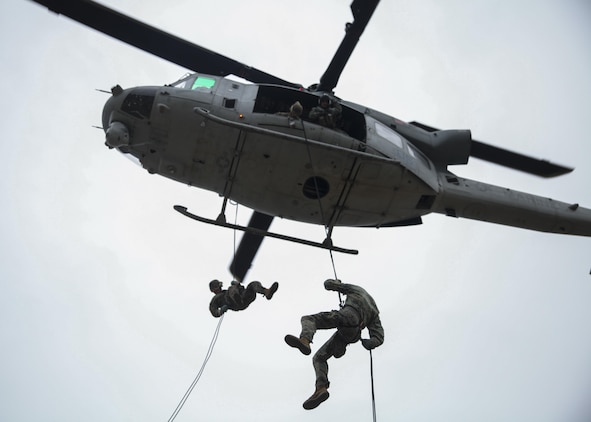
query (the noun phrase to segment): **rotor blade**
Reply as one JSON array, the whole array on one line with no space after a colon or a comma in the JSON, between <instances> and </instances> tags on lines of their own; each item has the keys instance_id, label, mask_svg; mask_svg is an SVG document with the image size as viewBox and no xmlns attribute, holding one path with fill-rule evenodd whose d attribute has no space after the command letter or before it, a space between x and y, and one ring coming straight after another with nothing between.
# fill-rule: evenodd
<instances>
[{"instance_id":1,"label":"rotor blade","mask_svg":"<svg viewBox=\"0 0 591 422\"><path fill-rule=\"evenodd\" d=\"M245 232L238 247L233 260L230 266L230 271L236 280L243 281L247 273L251 266L255 256L265 236L263 236L247 232ZM252 215L247 227L255 228L264 231L268 230L273 220L273 216L255 211Z\"/></svg>"},{"instance_id":2,"label":"rotor blade","mask_svg":"<svg viewBox=\"0 0 591 422\"><path fill-rule=\"evenodd\" d=\"M112 37L169 61L196 72L220 76L235 75L255 83L277 84L297 88L302 86L288 82L269 74L241 63L148 25L100 4L89 0L33 0L56 13L61 14Z\"/></svg>"},{"instance_id":3,"label":"rotor blade","mask_svg":"<svg viewBox=\"0 0 591 422\"><path fill-rule=\"evenodd\" d=\"M471 148L470 155L476 158L506 167L531 174L547 178L555 177L572 172L575 169L552 163L546 160L538 159L498 147L487 144L473 139L471 142ZM429 132L435 132L441 130L419 122L414 121L409 123L413 125Z\"/></svg>"},{"instance_id":4,"label":"rotor blade","mask_svg":"<svg viewBox=\"0 0 591 422\"><path fill-rule=\"evenodd\" d=\"M470 156L527 173L547 178L555 177L572 172L575 169L555 164L546 160L538 159L487 144L476 140L472 140Z\"/></svg>"},{"instance_id":5,"label":"rotor blade","mask_svg":"<svg viewBox=\"0 0 591 422\"><path fill-rule=\"evenodd\" d=\"M355 20L351 23L346 24L346 34L333 58L325 72L322 76L318 85L317 91L326 92L332 92L335 87L346 64L358 42L379 2L379 0L354 0L351 5L351 9Z\"/></svg>"}]
</instances>

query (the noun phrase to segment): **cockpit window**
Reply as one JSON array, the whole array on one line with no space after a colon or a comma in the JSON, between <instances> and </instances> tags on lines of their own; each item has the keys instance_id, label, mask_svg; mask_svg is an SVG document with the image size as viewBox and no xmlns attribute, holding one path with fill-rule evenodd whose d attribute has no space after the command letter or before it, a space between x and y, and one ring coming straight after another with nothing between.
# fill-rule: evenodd
<instances>
[{"instance_id":1,"label":"cockpit window","mask_svg":"<svg viewBox=\"0 0 591 422\"><path fill-rule=\"evenodd\" d=\"M207 77L201 76L197 76L191 88L193 90L201 88L206 88L210 89L215 85L216 81L214 78Z\"/></svg>"},{"instance_id":2,"label":"cockpit window","mask_svg":"<svg viewBox=\"0 0 591 422\"><path fill-rule=\"evenodd\" d=\"M137 88L130 92L125 99L122 105L121 110L138 118L150 118L150 116L155 98L155 90L150 88Z\"/></svg>"}]
</instances>

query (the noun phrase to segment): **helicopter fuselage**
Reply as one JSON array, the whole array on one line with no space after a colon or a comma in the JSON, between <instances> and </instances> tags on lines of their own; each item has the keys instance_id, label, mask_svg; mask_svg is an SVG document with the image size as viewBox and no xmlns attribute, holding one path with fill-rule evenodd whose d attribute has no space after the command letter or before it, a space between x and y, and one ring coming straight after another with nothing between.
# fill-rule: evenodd
<instances>
[{"instance_id":1,"label":"helicopter fuselage","mask_svg":"<svg viewBox=\"0 0 591 422\"><path fill-rule=\"evenodd\" d=\"M581 207L458 177L447 170L447 165L468 163L472 138L468 130L437 131L430 132L365 107L339 100L342 108L342 124L332 129L310 121L307 114L318 104L319 94L282 86L244 83L211 75L193 74L171 85L122 89L116 86L102 113L107 145L137 158L145 169L182 183L212 191L262 213L289 219L328 226L367 226L378 227L420 224L422 216L432 212L487 221L541 231L591 236L591 211ZM297 101L303 106L301 117L289 115L290 106Z\"/></svg>"}]
</instances>

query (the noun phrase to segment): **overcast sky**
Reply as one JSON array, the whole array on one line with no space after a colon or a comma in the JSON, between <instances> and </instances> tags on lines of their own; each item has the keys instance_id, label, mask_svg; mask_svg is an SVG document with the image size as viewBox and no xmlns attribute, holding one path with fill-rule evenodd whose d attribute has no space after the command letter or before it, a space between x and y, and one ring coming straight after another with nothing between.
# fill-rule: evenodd
<instances>
[{"instance_id":1,"label":"overcast sky","mask_svg":"<svg viewBox=\"0 0 591 422\"><path fill-rule=\"evenodd\" d=\"M219 196L151 175L105 146L100 117L107 95L96 91L118 84L125 87L171 83L187 70L108 38L26 0L6 0L0 3L0 52L2 147L0 266L0 420L11 421L167 421L201 366L218 322L208 313L210 279L228 280L235 235L230 230L203 225L180 216L171 207L178 203L201 215L215 219L222 205ZM425 217L423 226L395 229L335 229L334 244L360 250L359 256L334 255L337 277L363 286L377 298L387 341L373 353L377 413L379 421L484 421L585 422L591 420L591 238L560 236L435 215ZM415 120L440 128L471 129L475 139L577 168L570 174L549 181L477 161L451 169L460 176L591 207L591 99L591 5L588 0L436 1L382 0L336 88L337 95L408 121ZM266 239L248 278L281 284L272 302L259 297L246 312L226 314L212 358L176 421L281 421L372 420L369 355L360 344L351 345L343 358L330 361L331 398L314 411L305 411L301 404L315 389L311 359L284 345L284 334L299 334L301 315L338 308L337 294L323 290L322 280L335 276L328 252ZM351 21L350 0L170 2L129 0L105 2L143 21L285 79L308 86L318 81L342 38L345 22ZM321 242L324 228L276 219L271 229ZM247 208L230 206L227 215L245 225L251 213ZM318 333L313 346L314 352L331 333Z\"/></svg>"}]
</instances>

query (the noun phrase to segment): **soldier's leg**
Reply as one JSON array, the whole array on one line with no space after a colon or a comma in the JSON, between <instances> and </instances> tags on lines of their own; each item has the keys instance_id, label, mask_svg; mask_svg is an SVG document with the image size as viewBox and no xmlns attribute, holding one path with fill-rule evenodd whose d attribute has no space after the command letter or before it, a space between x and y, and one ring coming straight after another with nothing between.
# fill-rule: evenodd
<instances>
[{"instance_id":1,"label":"soldier's leg","mask_svg":"<svg viewBox=\"0 0 591 422\"><path fill-rule=\"evenodd\" d=\"M290 335L286 336L286 341L290 346L299 348L301 352L307 355L311 353L311 349L309 345L312 341L315 334L318 329L328 329L337 328L337 333L322 347L327 349L319 353L318 357L320 366L322 366L321 360L323 355L329 353L326 359L332 356L339 358L345 354L347 345L355 342L359 340L361 332L359 328L359 317L356 311L346 307L338 311L322 312L317 314L305 316L301 318L302 330L299 338Z\"/></svg>"},{"instance_id":2,"label":"soldier's leg","mask_svg":"<svg viewBox=\"0 0 591 422\"><path fill-rule=\"evenodd\" d=\"M270 300L278 289L278 282L273 282L271 286L267 289L266 288L265 296L267 300Z\"/></svg>"},{"instance_id":3,"label":"soldier's leg","mask_svg":"<svg viewBox=\"0 0 591 422\"><path fill-rule=\"evenodd\" d=\"M335 355L335 351L339 351L345 347L347 343L343 343L342 338L336 333L334 333L325 344L320 347L313 357L313 365L316 377L316 387L329 387L328 374L328 359Z\"/></svg>"},{"instance_id":4,"label":"soldier's leg","mask_svg":"<svg viewBox=\"0 0 591 422\"><path fill-rule=\"evenodd\" d=\"M313 409L329 398L328 388L330 384L328 380L328 367L327 360L340 350L346 347L341 336L336 333L317 351L313 358L313 364L316 374L315 391L303 404L304 409Z\"/></svg>"},{"instance_id":5,"label":"soldier's leg","mask_svg":"<svg viewBox=\"0 0 591 422\"><path fill-rule=\"evenodd\" d=\"M331 311L327 312L323 312L311 315L303 316L301 319L301 324L302 328L300 336L305 338L312 342L315 332L319 329L329 329L338 327L339 317L338 311Z\"/></svg>"},{"instance_id":6,"label":"soldier's leg","mask_svg":"<svg viewBox=\"0 0 591 422\"><path fill-rule=\"evenodd\" d=\"M260 282L256 281L252 281L254 282L250 282L242 292L242 300L247 306L253 302L256 298L256 293L260 293L264 290Z\"/></svg>"},{"instance_id":7,"label":"soldier's leg","mask_svg":"<svg viewBox=\"0 0 591 422\"><path fill-rule=\"evenodd\" d=\"M278 283L276 282L273 283L270 288L264 288L259 281L254 281L249 283L246 289L249 293L249 299L251 296L253 297L251 301L252 302L256 296L256 293L263 294L269 301L278 289Z\"/></svg>"},{"instance_id":8,"label":"soldier's leg","mask_svg":"<svg viewBox=\"0 0 591 422\"><path fill-rule=\"evenodd\" d=\"M338 319L338 311L332 311L330 312L324 312L312 315L303 316L301 319L301 333L299 337L288 334L285 338L286 343L290 346L299 349L304 354L308 356L311 352L310 344L317 329L321 329L336 328Z\"/></svg>"},{"instance_id":9,"label":"soldier's leg","mask_svg":"<svg viewBox=\"0 0 591 422\"><path fill-rule=\"evenodd\" d=\"M246 290L252 294L259 293L263 295L265 290L262 285L259 281L252 281L246 286Z\"/></svg>"}]
</instances>

